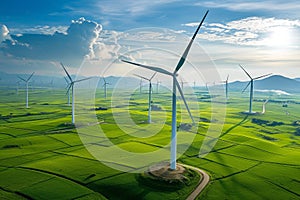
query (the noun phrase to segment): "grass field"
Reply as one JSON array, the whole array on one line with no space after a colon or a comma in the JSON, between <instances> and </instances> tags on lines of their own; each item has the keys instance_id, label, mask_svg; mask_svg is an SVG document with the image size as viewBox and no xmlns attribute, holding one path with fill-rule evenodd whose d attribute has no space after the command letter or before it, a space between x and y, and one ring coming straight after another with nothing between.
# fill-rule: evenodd
<instances>
[{"instance_id":1,"label":"grass field","mask_svg":"<svg viewBox=\"0 0 300 200\"><path fill-rule=\"evenodd\" d=\"M163 109L158 111L152 111L154 124L160 127L158 133L153 135L147 124L147 94L135 94L130 101L129 114L134 123L138 125L140 129L135 129L129 126L122 129L117 126L113 115L110 101L103 99L103 94L96 94L96 106L109 109L95 111L99 123L77 128L70 124L71 120L71 107L67 105L67 97L64 90L58 90L36 89L30 92L29 109L25 109L25 93L21 90L17 95L14 89L2 89L0 91L0 199L185 199L195 187L198 180L194 181L182 188L164 188L152 187L142 182L138 174L121 171L107 167L107 163L123 167L127 172L136 170L134 161L130 162L121 158L118 163L111 158L102 163L93 157L83 144L77 132L81 128L90 130L96 137L88 139L88 144L96 150L100 149L104 153L111 143L128 152L142 153L155 151L161 149L170 142L170 94L153 94L153 102ZM233 91L227 104L225 122L219 139L212 151L203 158L199 158L199 150L208 129L211 124L211 108L210 99L202 98L203 94L198 95L198 102L191 100L191 104L199 105L201 119L198 125L197 134L193 134L193 143L177 161L203 169L209 173L211 177L209 185L199 197L199 199L300 199L300 138L300 95L282 96L271 96L264 115L247 115L240 113L248 109L248 95ZM262 94L255 94L254 110L261 113L263 103L259 100L267 98ZM114 113L121 116L128 111L121 105L113 109ZM93 132L98 125L105 132L106 138L96 136L98 132ZM79 99L78 106L85 106L84 102ZM282 102L290 102L287 107L282 107ZM138 137L142 128L145 137ZM187 114L183 114L184 121L188 122ZM195 110L192 110L193 115L198 116ZM86 110L94 110L91 106Z\"/></svg>"}]
</instances>

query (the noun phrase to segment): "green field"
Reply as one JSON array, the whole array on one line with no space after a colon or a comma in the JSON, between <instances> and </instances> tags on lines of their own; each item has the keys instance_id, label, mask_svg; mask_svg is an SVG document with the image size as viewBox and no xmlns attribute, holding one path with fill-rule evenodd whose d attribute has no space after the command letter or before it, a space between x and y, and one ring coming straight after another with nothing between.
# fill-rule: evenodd
<instances>
[{"instance_id":1,"label":"green field","mask_svg":"<svg viewBox=\"0 0 300 200\"><path fill-rule=\"evenodd\" d=\"M92 138L88 141L88 145L96 150L100 149L104 155L109 149L109 142L128 152L145 153L161 149L169 143L171 126L170 94L153 94L153 103L164 109L158 111L152 111L153 121L160 128L157 134L149 137L136 137L140 132L129 126L124 128L134 135L130 135L117 126L113 114L121 115L127 112L126 107L118 106L112 109L109 99L103 99L103 93L96 94L95 106L109 109L95 111L98 123L85 125L84 116L75 116L81 119L82 126L75 128L71 123L71 107L67 105L67 98L64 90L36 89L30 92L29 109L25 109L25 92L20 90L17 95L14 89L1 88L0 95L0 199L185 199L195 187L198 180L194 180L180 188L150 186L143 183L140 174L121 171L107 167L107 163L120 167L133 172L137 170L135 161L121 158L118 163L111 158L101 162L94 158L82 143L76 130L85 129L90 130ZM191 105L199 105L201 119L198 125L197 135L183 130L178 137L194 134L192 144L178 160L178 162L204 169L211 177L210 183L198 198L203 199L300 199L300 102L300 95L282 96L272 96L268 104L265 115L246 115L241 113L248 109L248 95L233 91L227 104L225 122L219 140L211 152L204 157L199 158L199 150L208 129L211 124L211 106L210 99L202 98L205 94L199 93L197 102L189 98ZM152 134L147 127L147 94L137 94L130 99L129 114L133 122L145 130L142 135ZM262 94L255 94L254 110L260 112L262 105L261 99L267 98ZM107 138L97 137L96 127L101 127ZM182 113L183 121L189 122L187 113ZM87 105L79 97L78 107ZM288 107L282 107L282 102L289 101ZM194 116L199 116L196 110L191 109ZM87 107L88 112L95 107ZM165 123L161 123L161 119L165 119ZM183 142L178 145L185 146ZM82 111L76 114L80 115Z\"/></svg>"}]
</instances>

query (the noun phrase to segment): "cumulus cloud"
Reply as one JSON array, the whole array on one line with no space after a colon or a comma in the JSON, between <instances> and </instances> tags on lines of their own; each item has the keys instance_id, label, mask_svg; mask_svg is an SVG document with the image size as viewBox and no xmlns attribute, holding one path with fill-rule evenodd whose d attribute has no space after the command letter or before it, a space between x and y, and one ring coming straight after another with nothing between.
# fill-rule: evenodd
<instances>
[{"instance_id":1,"label":"cumulus cloud","mask_svg":"<svg viewBox=\"0 0 300 200\"><path fill-rule=\"evenodd\" d=\"M225 1L219 1L216 0L212 1L207 1L196 3L195 5L208 7L211 8L222 8L230 10L239 11L264 10L279 11L294 10L298 12L300 5L296 0L285 1L283 0L274 0L258 1L260 0L252 1L254 0L248 1L231 0Z\"/></svg>"},{"instance_id":2,"label":"cumulus cloud","mask_svg":"<svg viewBox=\"0 0 300 200\"><path fill-rule=\"evenodd\" d=\"M115 57L116 59L117 55L117 51L118 52L120 48L120 44L118 42L119 35L121 34L123 34L115 31L113 31L103 30L97 39L93 41L93 45L91 47L90 55L89 53L86 57L87 58L97 60L109 60Z\"/></svg>"},{"instance_id":3,"label":"cumulus cloud","mask_svg":"<svg viewBox=\"0 0 300 200\"><path fill-rule=\"evenodd\" d=\"M39 25L38 26L22 28L10 28L10 32L14 33L15 35L18 34L27 34L25 33L32 34L43 34L50 35L55 34L55 32L63 33L66 34L69 27L70 26L56 26L42 25L44 26Z\"/></svg>"},{"instance_id":4,"label":"cumulus cloud","mask_svg":"<svg viewBox=\"0 0 300 200\"><path fill-rule=\"evenodd\" d=\"M6 40L6 39L10 39L9 32L8 28L4 25L0 25L1 26L0 33L0 43Z\"/></svg>"},{"instance_id":5,"label":"cumulus cloud","mask_svg":"<svg viewBox=\"0 0 300 200\"><path fill-rule=\"evenodd\" d=\"M41 33L37 34L27 33L23 34L11 35L12 40L6 40L2 42L1 50L7 55L19 58L33 59L40 60L44 60L65 61L69 63L76 62L77 65L86 55L94 55L93 49L93 45L95 45L100 33L102 29L101 25L95 22L80 18L80 19L72 21L71 25L68 28L65 33L57 32L50 34L45 34ZM2 35L4 35L4 31L2 31Z\"/></svg>"},{"instance_id":6,"label":"cumulus cloud","mask_svg":"<svg viewBox=\"0 0 300 200\"><path fill-rule=\"evenodd\" d=\"M249 17L244 19L232 21L225 24L217 23L213 23L207 24L203 27L204 31L204 34L199 34L198 37L206 40L213 41L221 41L225 43L234 44L254 46L261 46L268 45L270 42L267 37L268 37L279 27L283 27L289 29L300 29L300 20L279 19L273 18ZM192 27L199 25L198 23L187 23L182 25Z\"/></svg>"}]
</instances>

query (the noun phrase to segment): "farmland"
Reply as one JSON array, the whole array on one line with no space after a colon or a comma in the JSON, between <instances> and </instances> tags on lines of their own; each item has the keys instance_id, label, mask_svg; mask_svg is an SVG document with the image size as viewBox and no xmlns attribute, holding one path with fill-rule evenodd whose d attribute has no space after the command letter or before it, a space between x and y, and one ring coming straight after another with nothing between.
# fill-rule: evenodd
<instances>
[{"instance_id":1,"label":"farmland","mask_svg":"<svg viewBox=\"0 0 300 200\"><path fill-rule=\"evenodd\" d=\"M163 110L152 110L154 127L158 127L157 134L153 135L146 123L147 119L147 94L136 93L129 101L129 114L133 122L141 128L146 127L142 137L138 137L139 132L128 126L125 131L117 125L114 116L127 112L127 108L120 105L112 105L109 99L104 99L101 92L95 96L95 106L86 107L86 102L79 98L77 108L84 107L77 115L79 126L71 124L71 107L66 104L67 98L63 89L36 89L30 92L29 110L25 108L25 99L24 90L16 94L15 89L1 88L0 93L1 98L0 111L0 199L139 199L185 199L191 191L195 188L200 177L196 175L189 183L181 187L152 187L144 183L137 171L147 169L137 160L121 159L117 163L113 155L106 156L101 162L96 159L94 154L87 150L93 149L103 154L110 154L108 141L128 152L139 153L146 153L162 149L168 155L168 149L164 147L169 144L171 127L170 104L170 94L163 93L153 94L153 103ZM178 138L185 138L179 141L179 146L192 139L192 143L177 162L204 169L212 178L209 184L199 197L205 199L300 199L300 172L300 150L299 130L300 110L300 95L282 96L271 96L264 115L246 115L241 112L248 109L248 96L239 92L232 92L226 108L226 119L219 140L210 153L203 157L199 156L199 150L211 122L211 103L209 99L202 100L198 94L199 100L190 103L194 105L199 105L200 117L196 134L188 130L180 131ZM100 127L107 137L96 137L91 140L88 136L83 144L81 133L88 130L91 136L97 135L96 129ZM265 94L256 94L253 109L261 113L262 99L266 99ZM95 112L98 123L88 123L83 112ZM187 113L182 113L183 121L188 123ZM287 107L282 107L282 102L290 101ZM193 116L198 116L197 111L192 109ZM94 107L108 108L94 110ZM134 132L130 136L127 132Z\"/></svg>"}]
</instances>

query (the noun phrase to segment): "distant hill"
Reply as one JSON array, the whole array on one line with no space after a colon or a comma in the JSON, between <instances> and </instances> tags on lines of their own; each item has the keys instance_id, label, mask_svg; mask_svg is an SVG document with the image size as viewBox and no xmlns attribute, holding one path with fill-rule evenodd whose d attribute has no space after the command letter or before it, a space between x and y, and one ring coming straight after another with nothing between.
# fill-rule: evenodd
<instances>
[{"instance_id":1,"label":"distant hill","mask_svg":"<svg viewBox=\"0 0 300 200\"><path fill-rule=\"evenodd\" d=\"M300 78L295 79L291 79L280 75L274 75L264 79L255 81L254 86L255 90L281 90L285 92L292 93L300 93ZM65 88L67 85L65 80L63 76L59 77L55 77L35 74L31 80L30 84L32 87L49 88ZM110 76L105 79L109 83L108 88L112 88L116 86L116 84L118 88L135 88L139 87L140 79L133 77L122 77ZM26 78L30 75L26 74L8 74L0 71L0 87L15 88L17 87L17 82L21 80L17 77L19 76L25 78ZM242 81L236 81L228 84L231 90L235 90L242 91L248 83L248 81L240 82ZM103 78L99 78L98 87L102 87L104 83ZM24 87L24 82L20 82L19 85ZM144 80L142 84L147 84ZM79 78L84 78L83 76Z\"/></svg>"},{"instance_id":2,"label":"distant hill","mask_svg":"<svg viewBox=\"0 0 300 200\"><path fill-rule=\"evenodd\" d=\"M66 88L67 84L66 81L63 76L59 77L57 77L42 75L35 74L30 81L30 85L31 87L40 88ZM24 87L25 83L18 78L19 75L22 78L26 79L28 78L30 74L8 74L4 72L0 72L0 86L5 88L9 88ZM140 81L139 79L132 77L122 77L108 76L110 77L106 77L106 81L110 84L106 87L110 88L114 87L117 85L118 88L130 88L134 87L134 88L138 86ZM98 83L98 87L102 87L104 83L103 79L101 77ZM77 79L81 79L86 77L80 77ZM71 75L73 76L71 77L75 79L75 76ZM100 77L93 77L95 78L99 78Z\"/></svg>"},{"instance_id":3,"label":"distant hill","mask_svg":"<svg viewBox=\"0 0 300 200\"><path fill-rule=\"evenodd\" d=\"M272 76L271 76L261 80L256 80L254 83L254 89L257 90L281 90L285 92L291 93L295 93L295 92L299 93L300 91L300 81L294 80L296 79L292 79L279 75L274 75ZM243 82L237 81L229 84L229 87L233 89L242 90L245 88L248 83L248 81Z\"/></svg>"}]
</instances>

